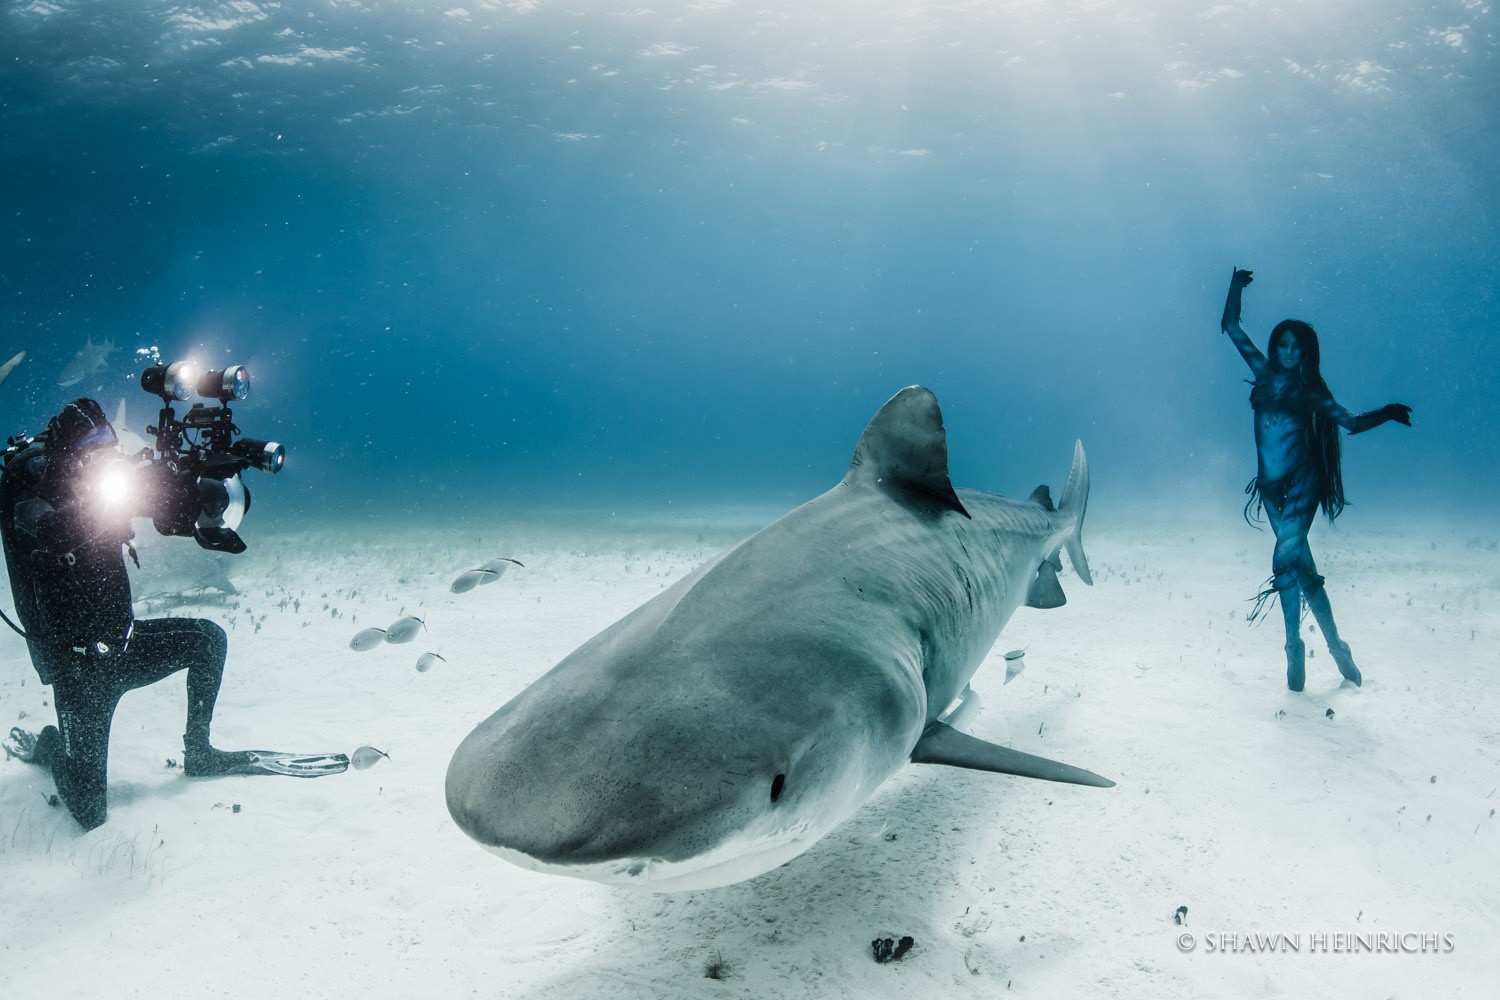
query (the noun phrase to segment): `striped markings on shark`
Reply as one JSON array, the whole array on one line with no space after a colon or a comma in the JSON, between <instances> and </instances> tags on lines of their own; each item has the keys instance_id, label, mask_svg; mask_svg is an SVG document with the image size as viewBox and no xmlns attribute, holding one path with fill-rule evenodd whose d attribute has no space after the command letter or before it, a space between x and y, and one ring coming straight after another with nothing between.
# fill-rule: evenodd
<instances>
[{"instance_id":1,"label":"striped markings on shark","mask_svg":"<svg viewBox=\"0 0 1500 1000\"><path fill-rule=\"evenodd\" d=\"M1091 582L1080 534L1088 496L1088 469L1080 443L1059 505L1042 486L1025 501L951 486L945 430L934 394L915 385L891 398L868 425L841 482L705 564L577 649L475 728L454 752L445 781L449 812L466 835L505 859L530 869L654 891L692 890L730 884L767 872L801 854L845 819L906 762L926 762L1086 785L1113 785L1095 773L979 740L949 725L949 706L969 701L971 679L1017 607L1057 608L1065 600L1057 576L1061 548L1082 580Z\"/></svg>"}]
</instances>

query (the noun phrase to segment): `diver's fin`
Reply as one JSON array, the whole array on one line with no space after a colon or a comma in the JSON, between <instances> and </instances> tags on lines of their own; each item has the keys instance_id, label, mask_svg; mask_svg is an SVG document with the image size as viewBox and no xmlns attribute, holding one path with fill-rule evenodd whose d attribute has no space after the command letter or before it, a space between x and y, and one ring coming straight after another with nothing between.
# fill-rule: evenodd
<instances>
[{"instance_id":1,"label":"diver's fin","mask_svg":"<svg viewBox=\"0 0 1500 1000\"><path fill-rule=\"evenodd\" d=\"M929 724L910 756L913 762L941 764L1052 781L1102 787L1113 787L1115 783L1090 771L987 742L960 732L940 722Z\"/></svg>"},{"instance_id":2,"label":"diver's fin","mask_svg":"<svg viewBox=\"0 0 1500 1000\"><path fill-rule=\"evenodd\" d=\"M251 766L258 772L300 777L314 777L347 771L350 763L349 757L344 753L306 754L254 751Z\"/></svg>"},{"instance_id":3,"label":"diver's fin","mask_svg":"<svg viewBox=\"0 0 1500 1000\"><path fill-rule=\"evenodd\" d=\"M909 386L892 397L870 421L855 450L844 483L875 486L910 505L956 511L966 517L970 517L954 490L949 475L946 436L938 403L933 393L922 386Z\"/></svg>"},{"instance_id":4,"label":"diver's fin","mask_svg":"<svg viewBox=\"0 0 1500 1000\"><path fill-rule=\"evenodd\" d=\"M1026 604L1030 608L1047 609L1062 607L1066 602L1066 597L1061 587L1057 573L1058 559L1056 553L1043 562L1028 592Z\"/></svg>"},{"instance_id":5,"label":"diver's fin","mask_svg":"<svg viewBox=\"0 0 1500 1000\"><path fill-rule=\"evenodd\" d=\"M6 738L0 742L0 748L10 757L29 763L37 761L40 742L40 734L31 732L18 727L13 727Z\"/></svg>"},{"instance_id":6,"label":"diver's fin","mask_svg":"<svg viewBox=\"0 0 1500 1000\"><path fill-rule=\"evenodd\" d=\"M239 751L215 751L205 759L197 759L190 753L185 760L185 771L191 777L215 777L219 776L269 774L300 777L315 777L347 771L350 763L349 757L342 753L306 754L257 750Z\"/></svg>"}]
</instances>

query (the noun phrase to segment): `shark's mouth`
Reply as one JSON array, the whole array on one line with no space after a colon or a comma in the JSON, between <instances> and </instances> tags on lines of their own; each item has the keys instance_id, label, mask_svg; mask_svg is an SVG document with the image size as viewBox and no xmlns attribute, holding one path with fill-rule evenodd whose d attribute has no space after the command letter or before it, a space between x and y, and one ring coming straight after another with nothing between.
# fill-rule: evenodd
<instances>
[{"instance_id":1,"label":"shark's mouth","mask_svg":"<svg viewBox=\"0 0 1500 1000\"><path fill-rule=\"evenodd\" d=\"M705 853L676 861L647 856L619 858L601 862L571 864L541 861L520 851L485 844L485 849L520 867L547 874L560 875L650 892L672 892L715 888L744 880L774 869L805 851L827 832L804 821L763 836L740 835Z\"/></svg>"}]
</instances>

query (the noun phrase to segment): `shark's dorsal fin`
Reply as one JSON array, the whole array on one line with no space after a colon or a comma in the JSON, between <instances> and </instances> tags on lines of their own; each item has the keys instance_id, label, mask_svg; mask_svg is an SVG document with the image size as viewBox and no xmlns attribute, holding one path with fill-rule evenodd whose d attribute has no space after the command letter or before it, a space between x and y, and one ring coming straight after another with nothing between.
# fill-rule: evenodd
<instances>
[{"instance_id":1,"label":"shark's dorsal fin","mask_svg":"<svg viewBox=\"0 0 1500 1000\"><path fill-rule=\"evenodd\" d=\"M1045 483L1037 487L1032 493L1029 498L1030 502L1037 503L1049 512L1055 512L1057 509L1053 502L1049 488Z\"/></svg>"},{"instance_id":2,"label":"shark's dorsal fin","mask_svg":"<svg viewBox=\"0 0 1500 1000\"><path fill-rule=\"evenodd\" d=\"M1115 783L1090 771L987 742L960 732L940 722L933 722L927 728L913 750L911 760L917 763L934 763L1053 781L1112 788Z\"/></svg>"},{"instance_id":3,"label":"shark's dorsal fin","mask_svg":"<svg viewBox=\"0 0 1500 1000\"><path fill-rule=\"evenodd\" d=\"M952 509L969 518L949 479L946 436L938 403L933 393L923 386L909 386L892 397L870 421L855 450L844 483L868 485L885 490L900 499L935 503L942 509Z\"/></svg>"}]
</instances>

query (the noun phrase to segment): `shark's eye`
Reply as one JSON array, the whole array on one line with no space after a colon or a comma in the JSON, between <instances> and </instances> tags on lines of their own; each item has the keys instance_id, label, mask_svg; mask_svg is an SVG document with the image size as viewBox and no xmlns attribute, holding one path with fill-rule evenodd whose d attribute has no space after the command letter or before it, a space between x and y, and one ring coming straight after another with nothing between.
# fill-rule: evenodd
<instances>
[{"instance_id":1,"label":"shark's eye","mask_svg":"<svg viewBox=\"0 0 1500 1000\"><path fill-rule=\"evenodd\" d=\"M784 788L785 778L785 774L777 774L774 778L772 783L770 796L773 803L777 802L781 796Z\"/></svg>"}]
</instances>

